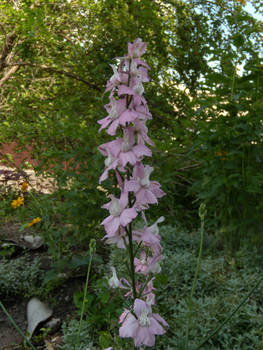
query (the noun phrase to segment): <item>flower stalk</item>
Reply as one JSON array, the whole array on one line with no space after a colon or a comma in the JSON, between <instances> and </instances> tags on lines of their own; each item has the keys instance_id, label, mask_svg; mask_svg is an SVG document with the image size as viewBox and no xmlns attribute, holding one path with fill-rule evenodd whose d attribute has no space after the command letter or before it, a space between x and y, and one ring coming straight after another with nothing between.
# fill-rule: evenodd
<instances>
[{"instance_id":1,"label":"flower stalk","mask_svg":"<svg viewBox=\"0 0 263 350\"><path fill-rule=\"evenodd\" d=\"M134 347L149 346L155 346L155 335L164 334L165 330L162 326L169 326L161 316L152 312L152 306L155 307L155 302L153 282L153 275L160 270L159 262L162 258L162 251L157 225L160 220L148 228L146 217L144 212L149 209L149 204L158 204L158 199L165 195L158 182L150 180L150 175L154 168L143 164L144 157L152 157L152 152L148 145L153 146L152 140L148 137L146 123L152 117L143 94L144 90L143 83L149 81L148 73L149 67L141 58L146 49L146 44L141 39L137 39L132 43L128 43L128 53L123 57L119 59L119 67L112 66L114 74L107 83L106 92L110 92L109 97L109 103L104 106L108 115L97 122L101 125L100 130L105 129L110 136L119 136L112 141L100 145L99 150L106 158L104 171L99 179L100 183L108 178L109 174L115 177L120 193L118 198L110 194L110 201L101 207L109 211L109 215L102 222L106 232L104 239L107 244L116 244L118 248L127 250L127 272L129 276L128 280L124 278L118 279L115 268L111 267L113 275L109 282L113 288L127 289L125 296L130 302L130 307L124 310L120 318L121 326L119 330L119 335L124 338L129 337L133 338ZM134 220L141 214L145 226L138 230L134 230Z\"/></svg>"},{"instance_id":2,"label":"flower stalk","mask_svg":"<svg viewBox=\"0 0 263 350\"><path fill-rule=\"evenodd\" d=\"M1 301L0 302L0 306L2 310L6 315L8 319L12 325L16 330L22 337L27 344L34 350L37 350L27 337L26 337L22 331L16 323L12 317L8 312L7 310Z\"/></svg>"},{"instance_id":3,"label":"flower stalk","mask_svg":"<svg viewBox=\"0 0 263 350\"><path fill-rule=\"evenodd\" d=\"M191 325L192 317L192 310L193 298L196 287L198 274L199 272L202 253L204 234L204 227L206 211L206 207L204 203L203 202L200 206L199 211L199 216L201 220L201 230L200 245L195 272L194 278L193 282L190 296L188 304L187 319L187 325L185 343L185 350L187 350L188 349L189 335Z\"/></svg>"}]
</instances>

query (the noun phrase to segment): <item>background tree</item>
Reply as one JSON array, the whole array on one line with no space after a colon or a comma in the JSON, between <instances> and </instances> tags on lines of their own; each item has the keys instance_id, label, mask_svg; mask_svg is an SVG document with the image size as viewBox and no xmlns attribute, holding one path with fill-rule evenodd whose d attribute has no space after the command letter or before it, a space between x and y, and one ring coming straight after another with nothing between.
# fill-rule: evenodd
<instances>
[{"instance_id":1,"label":"background tree","mask_svg":"<svg viewBox=\"0 0 263 350\"><path fill-rule=\"evenodd\" d=\"M248 214L246 203L256 203L259 213L262 207L261 193L263 180L260 174L262 167L262 122L262 23L247 13L241 3L236 1L172 0L167 1L135 0L73 0L69 2L62 0L2 0L0 6L1 23L0 30L0 93L1 142L15 140L22 148L29 144L34 144L34 155L40 162L37 171L51 170L57 180L61 191L67 211L73 214L67 219L80 221L87 211L95 226L100 214L101 193L95 190L102 160L95 147L104 141L97 134L97 122L105 113L103 105L108 100L104 94L104 83L111 74L110 62L114 64L114 57L125 51L126 43L140 37L148 43L148 61L151 68L151 83L147 88L146 95L150 110L154 116L150 129L157 146L153 162L168 195L158 210L169 210L168 220L174 221L174 217L187 223L193 222L192 212L196 209L198 199L210 202L211 227L228 232L236 231L238 222L242 224L238 231L247 232L242 223ZM250 1L252 6L263 13L258 1ZM71 190L64 189L70 178L72 185ZM262 221L261 215L257 214L257 224ZM66 169L63 165L65 161L71 166ZM243 76L237 73L242 66Z\"/></svg>"}]
</instances>

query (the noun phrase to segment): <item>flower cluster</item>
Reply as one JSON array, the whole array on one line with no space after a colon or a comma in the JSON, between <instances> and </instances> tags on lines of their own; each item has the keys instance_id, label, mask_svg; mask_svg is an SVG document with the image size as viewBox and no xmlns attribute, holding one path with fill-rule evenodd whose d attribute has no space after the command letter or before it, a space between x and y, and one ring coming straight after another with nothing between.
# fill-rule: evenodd
<instances>
[{"instance_id":1,"label":"flower cluster","mask_svg":"<svg viewBox=\"0 0 263 350\"><path fill-rule=\"evenodd\" d=\"M17 199L12 201L11 205L13 209L17 209L16 208L21 206L24 205L24 198L19 196Z\"/></svg>"},{"instance_id":2,"label":"flower cluster","mask_svg":"<svg viewBox=\"0 0 263 350\"><path fill-rule=\"evenodd\" d=\"M142 84L149 81L148 73L149 67L141 58L146 49L146 43L139 38L128 44L128 54L120 59L119 67L112 66L114 74L107 83L106 91L110 92L109 97L109 103L105 105L107 116L99 121L100 131L105 129L109 135L116 136L114 140L100 145L99 150L105 158L105 168L99 180L100 183L108 178L111 171L115 174L120 192L119 196L109 195L110 201L102 207L110 213L102 222L106 232L104 238L108 244L116 244L119 248L126 249L129 257L127 271L129 276L128 280L124 278L118 279L116 270L112 267L113 276L109 281L110 287L126 289L125 297L131 298L131 307L123 312L120 318L121 327L119 331L120 337L133 337L135 348L142 345L155 346L155 335L164 334L165 330L162 326L168 326L165 320L157 314L152 312L152 308L155 304L154 288L153 284L154 274L161 271L160 262L163 258L158 227L158 224L164 220L163 216L151 226L148 225L145 213L150 204L157 204L159 198L165 195L159 183L150 179L151 174L155 168L142 163L144 157L151 157L153 151L148 147L154 145L153 141L149 138L146 123L152 116L148 108L146 100L143 96L144 88ZM133 221L140 214L144 222L144 228L133 230Z\"/></svg>"},{"instance_id":3,"label":"flower cluster","mask_svg":"<svg viewBox=\"0 0 263 350\"><path fill-rule=\"evenodd\" d=\"M30 227L36 224L41 221L41 218L39 217L35 217L37 218L34 218L31 222L27 224L27 227Z\"/></svg>"}]
</instances>

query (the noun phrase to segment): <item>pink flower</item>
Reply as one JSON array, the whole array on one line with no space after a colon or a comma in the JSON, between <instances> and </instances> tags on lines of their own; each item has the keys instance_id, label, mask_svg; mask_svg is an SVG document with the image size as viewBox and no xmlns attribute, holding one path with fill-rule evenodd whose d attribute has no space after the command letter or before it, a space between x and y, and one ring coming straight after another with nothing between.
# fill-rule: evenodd
<instances>
[{"instance_id":1,"label":"pink flower","mask_svg":"<svg viewBox=\"0 0 263 350\"><path fill-rule=\"evenodd\" d=\"M125 191L134 192L136 197L136 203L135 205L139 207L144 204L151 204L158 203L158 199L166 194L160 189L160 184L155 181L150 181L149 177L154 168L147 165L144 167L142 163L137 163L134 167L133 174L133 178L130 180L125 182L125 186L124 187Z\"/></svg>"},{"instance_id":2,"label":"pink flower","mask_svg":"<svg viewBox=\"0 0 263 350\"><path fill-rule=\"evenodd\" d=\"M126 208L126 207L128 203L128 198L127 193L122 193L122 194L119 200L112 195L110 195L111 201L108 203L102 206L102 208L108 209L110 214L101 224L105 226L104 227L107 233L108 237L110 237L114 236L116 232L119 228L120 226L124 227L128 225L137 215L136 209L132 208Z\"/></svg>"},{"instance_id":3,"label":"pink flower","mask_svg":"<svg viewBox=\"0 0 263 350\"><path fill-rule=\"evenodd\" d=\"M117 168L118 164L118 159L113 156L109 151L109 149L108 149L105 151L109 154L108 155L104 162L106 168L102 174L99 179L99 183L100 183L108 178L108 173L109 171Z\"/></svg>"},{"instance_id":4,"label":"pink flower","mask_svg":"<svg viewBox=\"0 0 263 350\"><path fill-rule=\"evenodd\" d=\"M126 68L129 69L129 65L130 65L130 69L129 72L132 79L130 84L131 86L136 85L136 84L138 81L143 82L149 82L148 70L144 67L140 65L136 59L131 60L131 63L129 62L126 63L128 67Z\"/></svg>"},{"instance_id":5,"label":"pink flower","mask_svg":"<svg viewBox=\"0 0 263 350\"><path fill-rule=\"evenodd\" d=\"M161 217L157 219L155 223L149 227L149 231L153 233L154 235L158 236L159 234L159 229L158 224L163 222L165 219L162 215Z\"/></svg>"},{"instance_id":6,"label":"pink flower","mask_svg":"<svg viewBox=\"0 0 263 350\"><path fill-rule=\"evenodd\" d=\"M163 259L163 256L159 254L155 255L151 257L147 256L145 252L143 250L140 257L140 259L136 258L134 259L135 271L138 272L143 273L141 274L146 275L150 273L150 272L155 273L159 273L161 270L159 263L159 261Z\"/></svg>"},{"instance_id":7,"label":"pink flower","mask_svg":"<svg viewBox=\"0 0 263 350\"><path fill-rule=\"evenodd\" d=\"M117 86L122 83L127 84L128 80L128 76L127 72L122 71L122 67L124 62L121 64L120 65L118 71L114 65L111 65L112 68L114 73L107 83L105 91L106 92L110 90L112 90Z\"/></svg>"},{"instance_id":8,"label":"pink flower","mask_svg":"<svg viewBox=\"0 0 263 350\"><path fill-rule=\"evenodd\" d=\"M152 154L151 150L143 144L135 144L135 140L134 133L133 129L130 127L126 127L123 132L123 138L119 138L117 139L101 145L99 147L100 152L105 156L111 155L112 158L118 158L119 162L118 164L123 168L129 163L134 166L138 160L139 161L145 156L151 156Z\"/></svg>"},{"instance_id":9,"label":"pink flower","mask_svg":"<svg viewBox=\"0 0 263 350\"><path fill-rule=\"evenodd\" d=\"M148 108L147 105L143 105L141 104L137 105L134 103L133 102L133 107L137 113L138 115L139 120L145 121L149 119L152 119L152 117L151 113L150 113Z\"/></svg>"},{"instance_id":10,"label":"pink flower","mask_svg":"<svg viewBox=\"0 0 263 350\"><path fill-rule=\"evenodd\" d=\"M136 104L142 104L146 105L147 103L146 99L142 96L142 94L144 91L144 89L141 82L139 82L133 87L129 87L125 85L120 85L118 88L118 96L127 95L133 96L134 102L136 102Z\"/></svg>"},{"instance_id":11,"label":"pink flower","mask_svg":"<svg viewBox=\"0 0 263 350\"><path fill-rule=\"evenodd\" d=\"M128 51L129 57L134 58L138 58L143 55L146 50L147 44L146 42L143 42L141 38L137 38L133 43L128 43Z\"/></svg>"},{"instance_id":12,"label":"pink flower","mask_svg":"<svg viewBox=\"0 0 263 350\"><path fill-rule=\"evenodd\" d=\"M128 244L128 238L126 233L124 229L124 228L121 227L114 233L115 234L110 236L107 234L102 238L107 240L105 242L108 244L116 244L118 248L125 249L126 249L125 243Z\"/></svg>"},{"instance_id":13,"label":"pink flower","mask_svg":"<svg viewBox=\"0 0 263 350\"><path fill-rule=\"evenodd\" d=\"M150 231L148 227L145 226L142 230L134 230L133 233L133 240L146 243L147 246L159 246L160 248L160 236L158 235L153 234L152 231ZM161 252L161 247L160 250Z\"/></svg>"},{"instance_id":14,"label":"pink flower","mask_svg":"<svg viewBox=\"0 0 263 350\"><path fill-rule=\"evenodd\" d=\"M134 126L133 128L134 130L137 134L137 143L140 144L148 143L149 145L154 146L154 142L150 139L148 135L147 136L148 129L145 124L145 121L144 121L137 119L133 122Z\"/></svg>"},{"instance_id":15,"label":"pink flower","mask_svg":"<svg viewBox=\"0 0 263 350\"><path fill-rule=\"evenodd\" d=\"M152 311L151 306L142 300L138 299L135 299L134 305L133 309L136 317L126 309L120 318L120 322L122 325L119 330L119 335L124 338L129 337L133 338L135 347L140 347L138 346L144 345L152 347L155 343L155 335L161 335L165 333L165 329L161 325L168 326L167 322L158 314L153 314Z\"/></svg>"},{"instance_id":16,"label":"pink flower","mask_svg":"<svg viewBox=\"0 0 263 350\"><path fill-rule=\"evenodd\" d=\"M105 106L106 109L109 114L108 116L98 121L99 124L101 124L101 128L98 130L100 131L105 128L109 126L108 131L107 129L108 134L112 136L116 134L116 131L119 125L125 126L126 124L127 123L134 122L138 116L137 112L131 108L127 109L126 106L126 98L121 98L123 99L115 100L112 96L110 102L110 103Z\"/></svg>"}]
</instances>

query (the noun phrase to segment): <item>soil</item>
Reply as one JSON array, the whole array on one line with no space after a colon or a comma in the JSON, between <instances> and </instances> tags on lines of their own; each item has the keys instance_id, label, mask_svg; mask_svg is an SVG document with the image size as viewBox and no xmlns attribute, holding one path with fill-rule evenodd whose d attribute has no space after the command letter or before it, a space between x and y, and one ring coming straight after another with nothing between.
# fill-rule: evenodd
<instances>
[{"instance_id":1,"label":"soil","mask_svg":"<svg viewBox=\"0 0 263 350\"><path fill-rule=\"evenodd\" d=\"M50 306L53 311L51 318L60 319L60 324L72 318L77 318L76 309L73 302L73 298L74 292L81 289L84 283L86 270L81 272L71 277L51 293L49 300L41 300ZM24 229L22 233L19 230L21 223L12 221L3 223L0 229L0 248L2 243L10 243L15 245L15 253L8 259L12 259L25 254L29 254L32 261L39 256L42 263L43 260L42 268L46 270L50 269L50 260L48 256L47 249L43 246L37 249L33 249L30 245L23 240L24 235L34 235L34 228ZM56 188L53 178L49 178L36 176L35 172L31 169L21 171L22 174L17 181L12 180L12 175L16 176L20 173L18 168L10 168L0 164L0 185L14 185L15 182L20 186L24 180L29 184L28 190L33 189L39 193L44 195L53 192ZM17 331L12 325L5 314L0 307L0 350L24 350L29 348L23 345L24 341ZM26 309L29 298L15 297L14 296L0 295L0 300L21 330L25 334L27 327ZM40 343L33 342L37 350L55 350L57 345L62 343L62 338L61 327L59 326L50 334L40 337L39 335ZM34 338L41 333L39 328L45 327L45 324L40 324L34 333ZM10 184L8 182L9 176L11 176ZM1 263L1 255L0 257L0 265Z\"/></svg>"},{"instance_id":2,"label":"soil","mask_svg":"<svg viewBox=\"0 0 263 350\"><path fill-rule=\"evenodd\" d=\"M51 300L42 302L49 304L53 311L52 318L59 319L61 323L69 319L77 317L76 310L73 301L73 295L75 291L80 289L80 287L83 283L84 278L80 276L68 280L52 292ZM0 228L0 241L16 242L17 248L14 258L17 254L20 256L24 254L30 254L30 257L33 261L35 257L43 257L43 262L47 256L46 249L42 247L38 249L33 250L28 247L22 239L21 234L18 230L20 226L19 223L10 222ZM0 308L0 350L17 350L28 349L23 346L23 339L11 324L4 312ZM27 328L26 309L29 299L25 298L10 296L0 296L0 299L3 304L16 323L23 332L25 334ZM60 326L53 333L40 338L40 344L34 343L36 348L40 350L53 350L57 344L61 344L61 335ZM45 323L40 325L34 334L38 335L40 326L45 327ZM50 266L44 266L43 269L48 269ZM25 230L23 234L27 233Z\"/></svg>"}]
</instances>

